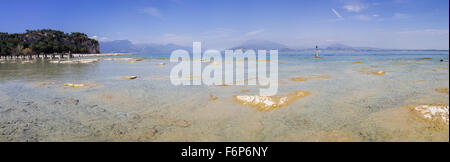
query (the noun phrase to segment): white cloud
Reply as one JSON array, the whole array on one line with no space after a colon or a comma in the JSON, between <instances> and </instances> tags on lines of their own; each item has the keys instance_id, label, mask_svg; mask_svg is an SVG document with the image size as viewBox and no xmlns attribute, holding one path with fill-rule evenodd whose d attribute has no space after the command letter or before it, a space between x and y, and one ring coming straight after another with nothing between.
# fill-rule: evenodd
<instances>
[{"instance_id":1,"label":"white cloud","mask_svg":"<svg viewBox=\"0 0 450 162\"><path fill-rule=\"evenodd\" d=\"M265 31L264 29L260 29L258 30L251 31L245 34L248 36L250 36L259 34Z\"/></svg>"},{"instance_id":2,"label":"white cloud","mask_svg":"<svg viewBox=\"0 0 450 162\"><path fill-rule=\"evenodd\" d=\"M332 12L339 18L337 19L342 19L343 18L340 14L340 13L335 10L336 9L331 8Z\"/></svg>"},{"instance_id":3,"label":"white cloud","mask_svg":"<svg viewBox=\"0 0 450 162\"><path fill-rule=\"evenodd\" d=\"M359 12L363 10L364 9L366 9L366 6L361 4L348 4L350 5L346 5L342 7L349 12Z\"/></svg>"},{"instance_id":4,"label":"white cloud","mask_svg":"<svg viewBox=\"0 0 450 162\"><path fill-rule=\"evenodd\" d=\"M143 9L142 8L141 12L152 16L158 18L160 18L161 20L162 16L162 15L160 11L159 10L159 9L152 7L148 7Z\"/></svg>"}]
</instances>

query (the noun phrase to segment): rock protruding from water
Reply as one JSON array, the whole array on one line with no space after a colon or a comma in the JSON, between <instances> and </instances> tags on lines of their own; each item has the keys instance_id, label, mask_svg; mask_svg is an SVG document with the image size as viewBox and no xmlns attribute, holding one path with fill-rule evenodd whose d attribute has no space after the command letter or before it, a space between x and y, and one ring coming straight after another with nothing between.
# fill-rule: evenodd
<instances>
[{"instance_id":1,"label":"rock protruding from water","mask_svg":"<svg viewBox=\"0 0 450 162\"><path fill-rule=\"evenodd\" d=\"M380 71L374 72L372 72L372 74L377 75L384 75L387 73L385 71L381 70Z\"/></svg>"},{"instance_id":2,"label":"rock protruding from water","mask_svg":"<svg viewBox=\"0 0 450 162\"><path fill-rule=\"evenodd\" d=\"M421 105L416 107L412 110L414 110L419 113L426 119L437 122L442 122L448 125L449 123L449 107L448 105L444 106L440 105Z\"/></svg>"},{"instance_id":3,"label":"rock protruding from water","mask_svg":"<svg viewBox=\"0 0 450 162\"><path fill-rule=\"evenodd\" d=\"M138 76L123 76L125 77L121 77L119 78L124 79L133 80L138 78Z\"/></svg>"},{"instance_id":4,"label":"rock protruding from water","mask_svg":"<svg viewBox=\"0 0 450 162\"><path fill-rule=\"evenodd\" d=\"M275 96L270 96L250 95L240 95L234 96L235 100L240 103L248 106L255 107L258 111L263 112L269 112L287 105L297 99L310 95L310 92L302 91L296 91L298 92L291 93L287 95Z\"/></svg>"},{"instance_id":5,"label":"rock protruding from water","mask_svg":"<svg viewBox=\"0 0 450 162\"><path fill-rule=\"evenodd\" d=\"M89 88L94 87L98 85L98 83L83 84L81 83L67 83L63 85L67 87L80 88Z\"/></svg>"}]
</instances>

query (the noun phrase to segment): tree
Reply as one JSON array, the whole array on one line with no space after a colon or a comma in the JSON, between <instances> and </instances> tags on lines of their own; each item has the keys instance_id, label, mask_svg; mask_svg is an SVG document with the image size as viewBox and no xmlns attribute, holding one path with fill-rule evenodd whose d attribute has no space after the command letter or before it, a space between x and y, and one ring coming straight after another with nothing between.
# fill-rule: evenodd
<instances>
[{"instance_id":1,"label":"tree","mask_svg":"<svg viewBox=\"0 0 450 162\"><path fill-rule=\"evenodd\" d=\"M23 50L23 53L26 55L31 55L33 52L31 48L27 48Z\"/></svg>"},{"instance_id":2,"label":"tree","mask_svg":"<svg viewBox=\"0 0 450 162\"><path fill-rule=\"evenodd\" d=\"M22 44L18 44L16 48L14 50L13 55L18 55L22 54L23 49L23 45Z\"/></svg>"}]
</instances>

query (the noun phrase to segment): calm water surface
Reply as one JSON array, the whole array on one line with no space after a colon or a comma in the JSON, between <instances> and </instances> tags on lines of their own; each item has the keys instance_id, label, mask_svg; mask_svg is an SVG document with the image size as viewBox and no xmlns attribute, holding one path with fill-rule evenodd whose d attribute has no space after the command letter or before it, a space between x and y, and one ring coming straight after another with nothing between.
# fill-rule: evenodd
<instances>
[{"instance_id":1,"label":"calm water surface","mask_svg":"<svg viewBox=\"0 0 450 162\"><path fill-rule=\"evenodd\" d=\"M157 64L169 61L167 54L155 55L143 54L122 57L146 57L146 60L137 62L100 60L100 62L87 64L54 64L38 61L34 63L0 63L0 141L449 141L448 126L437 128L431 123L421 119L404 107L425 104L438 104L449 105L448 93L440 93L435 90L441 88L449 88L449 62L439 62L440 59L449 60L449 52L381 52L379 53L322 53L322 59L314 59L311 54L279 54L279 95L298 91L309 91L311 95L296 100L287 106L268 112L260 112L253 108L242 105L234 100L233 95L259 94L259 86L172 86L169 77L170 71L177 62L161 66ZM289 79L295 77L306 77L319 74L330 77L326 79L314 79L302 82L296 82ZM89 88L75 88L62 86L66 83L81 83L93 85ZM119 77L136 75L140 78L133 80L124 80ZM386 75L373 75L372 72L385 71ZM210 95L216 96L218 100L211 100ZM353 63L359 60L363 63ZM248 88L248 92L241 91Z\"/></svg>"}]
</instances>

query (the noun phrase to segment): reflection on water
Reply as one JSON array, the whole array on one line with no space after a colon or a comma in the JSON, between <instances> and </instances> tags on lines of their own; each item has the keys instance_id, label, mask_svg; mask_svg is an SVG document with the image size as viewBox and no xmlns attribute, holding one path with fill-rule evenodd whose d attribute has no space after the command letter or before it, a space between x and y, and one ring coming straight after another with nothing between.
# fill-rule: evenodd
<instances>
[{"instance_id":1,"label":"reflection on water","mask_svg":"<svg viewBox=\"0 0 450 162\"><path fill-rule=\"evenodd\" d=\"M0 64L0 75L1 73L0 81L8 81L15 80L19 81L23 80L32 81L39 81L51 79L56 79L54 80L63 79L69 79L73 78L80 79L84 78L89 79L89 73L95 72L98 64L55 64L49 63L49 61L36 60L31 63L24 64L19 62L20 63L6 63Z\"/></svg>"},{"instance_id":2,"label":"reflection on water","mask_svg":"<svg viewBox=\"0 0 450 162\"><path fill-rule=\"evenodd\" d=\"M449 64L439 60L449 58L448 52L400 52L396 53L324 53L322 59L315 59L305 54L280 54L279 61L279 87L277 103L283 98L300 91L309 93L307 97L297 97L282 104L283 107L260 112L251 105L236 101L235 96L251 96L259 93L260 86L173 86L169 79L170 70L176 63L165 63L170 55L142 55L130 60L127 55L120 59L104 58L100 61L86 64L52 64L38 60L34 63L0 63L0 141L448 141L449 137L448 125L444 126L428 120L411 111L411 107L423 105L448 105ZM64 86L65 85L96 85L86 87ZM134 79L121 79L125 77L133 77Z\"/></svg>"}]
</instances>

